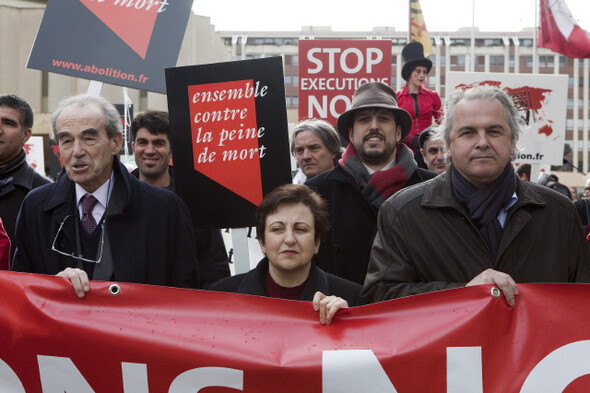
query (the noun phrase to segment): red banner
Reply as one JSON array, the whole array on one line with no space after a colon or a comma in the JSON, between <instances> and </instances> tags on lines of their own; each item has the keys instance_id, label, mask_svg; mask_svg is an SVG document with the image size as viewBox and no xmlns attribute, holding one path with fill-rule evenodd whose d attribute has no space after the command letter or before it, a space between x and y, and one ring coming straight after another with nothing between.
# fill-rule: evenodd
<instances>
[{"instance_id":1,"label":"red banner","mask_svg":"<svg viewBox=\"0 0 590 393\"><path fill-rule=\"evenodd\" d=\"M121 284L118 295L109 294L109 282L93 282L85 299L77 299L68 281L60 278L3 271L0 275L2 311L0 318L0 392L86 393L97 392L151 393L276 392L356 393L361 392L445 392L449 393L514 392L528 393L587 392L590 383L590 333L590 284L520 284L516 307L509 308L504 299L491 296L491 286L480 286L427 294L345 310L339 314L331 326L320 325L310 303L279 300L250 296L127 284Z\"/></svg>"},{"instance_id":2,"label":"red banner","mask_svg":"<svg viewBox=\"0 0 590 393\"><path fill-rule=\"evenodd\" d=\"M379 81L390 85L392 69L392 40L299 40L299 120L315 118L325 120L336 126L337 118L350 107L353 94L360 85L369 82Z\"/></svg>"}]
</instances>

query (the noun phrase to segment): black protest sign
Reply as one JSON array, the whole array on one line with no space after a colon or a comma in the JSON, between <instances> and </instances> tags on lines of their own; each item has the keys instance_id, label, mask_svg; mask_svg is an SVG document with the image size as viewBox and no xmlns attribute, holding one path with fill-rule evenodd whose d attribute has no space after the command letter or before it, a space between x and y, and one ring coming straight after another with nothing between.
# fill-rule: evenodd
<instances>
[{"instance_id":1,"label":"black protest sign","mask_svg":"<svg viewBox=\"0 0 590 393\"><path fill-rule=\"evenodd\" d=\"M287 118L286 113L282 59L278 57L166 69L166 78L175 170L176 191L189 207L197 228L219 228L252 226L256 208L264 196L278 186L291 181Z\"/></svg>"},{"instance_id":2,"label":"black protest sign","mask_svg":"<svg viewBox=\"0 0 590 393\"><path fill-rule=\"evenodd\" d=\"M193 0L156 1L150 0L79 0L75 1L49 0L26 67L150 91L166 93L164 69L175 66L192 6Z\"/></svg>"}]
</instances>

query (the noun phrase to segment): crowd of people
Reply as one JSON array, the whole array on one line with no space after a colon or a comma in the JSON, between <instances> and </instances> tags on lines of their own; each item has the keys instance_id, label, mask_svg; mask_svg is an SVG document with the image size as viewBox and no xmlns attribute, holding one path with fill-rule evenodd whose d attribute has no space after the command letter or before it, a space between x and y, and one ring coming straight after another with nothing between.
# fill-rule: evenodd
<instances>
[{"instance_id":1,"label":"crowd of people","mask_svg":"<svg viewBox=\"0 0 590 393\"><path fill-rule=\"evenodd\" d=\"M519 282L590 282L590 252L582 224L590 215L589 205L577 205L554 189L523 179L511 164L524 125L508 94L496 87L482 86L454 92L447 101L443 117L438 95L421 86L432 64L421 55L421 48L411 44L404 52L406 63L402 74L409 83L398 93L380 81L363 84L354 94L350 108L339 116L336 128L323 120L306 120L297 125L291 138L291 151L300 167L291 184L283 185L268 194L256 210L256 237L265 256L251 272L230 277L229 262L220 230L195 230L185 203L175 193L168 113L148 110L132 119L131 132L137 169L130 173L117 157L123 142L120 117L113 105L100 96L82 95L63 99L51 116L52 136L58 144L64 168L55 183L39 175L26 162L23 146L31 134L34 113L25 101L14 95L0 95L0 218L0 267L16 271L61 276L70 280L77 295L84 298L93 279L215 290L312 302L322 324L330 324L339 309L438 290L491 283L500 289L511 307L517 300Z\"/></svg>"}]
</instances>

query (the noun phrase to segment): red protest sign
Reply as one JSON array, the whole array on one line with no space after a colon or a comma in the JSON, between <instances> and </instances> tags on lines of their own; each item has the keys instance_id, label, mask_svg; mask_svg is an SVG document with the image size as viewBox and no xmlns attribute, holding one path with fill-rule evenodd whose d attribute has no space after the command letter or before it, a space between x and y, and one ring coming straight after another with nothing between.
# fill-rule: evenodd
<instances>
[{"instance_id":1,"label":"red protest sign","mask_svg":"<svg viewBox=\"0 0 590 393\"><path fill-rule=\"evenodd\" d=\"M257 128L255 97L266 95L267 86L255 85L253 79L188 86L193 149L194 169L256 205L262 201L262 188L260 172L260 158L264 157L265 145L259 146L259 138L264 136L264 127ZM239 172L252 174L254 177L234 176Z\"/></svg>"},{"instance_id":2,"label":"red protest sign","mask_svg":"<svg viewBox=\"0 0 590 393\"><path fill-rule=\"evenodd\" d=\"M299 40L299 119L316 118L325 120L336 126L337 117L349 108L351 103L351 98L357 88L364 83L378 81L390 84L392 68L392 44L390 40Z\"/></svg>"}]
</instances>

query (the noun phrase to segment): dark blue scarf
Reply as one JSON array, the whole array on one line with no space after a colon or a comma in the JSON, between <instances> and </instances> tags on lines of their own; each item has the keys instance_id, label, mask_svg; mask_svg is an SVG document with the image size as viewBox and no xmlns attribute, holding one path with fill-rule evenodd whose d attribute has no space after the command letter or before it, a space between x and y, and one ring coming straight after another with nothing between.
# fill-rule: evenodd
<instances>
[{"instance_id":1,"label":"dark blue scarf","mask_svg":"<svg viewBox=\"0 0 590 393\"><path fill-rule=\"evenodd\" d=\"M504 169L500 176L491 183L482 189L478 189L474 186L466 179L452 166L451 171L453 192L459 203L465 206L468 210L470 218L473 223L479 230L495 259L501 238L503 229L497 218L499 211L508 204L516 190L517 181L512 164L509 162Z\"/></svg>"}]
</instances>

